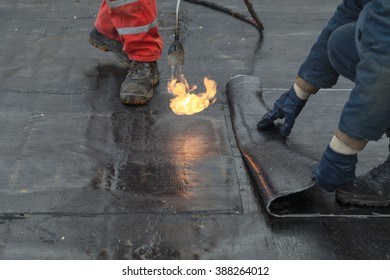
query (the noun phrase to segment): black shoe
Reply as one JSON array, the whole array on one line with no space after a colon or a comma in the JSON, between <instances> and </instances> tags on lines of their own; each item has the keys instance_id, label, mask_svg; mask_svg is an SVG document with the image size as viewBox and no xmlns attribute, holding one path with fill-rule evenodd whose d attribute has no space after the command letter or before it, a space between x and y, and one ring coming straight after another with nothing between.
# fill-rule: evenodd
<instances>
[{"instance_id":1,"label":"black shoe","mask_svg":"<svg viewBox=\"0 0 390 280\"><path fill-rule=\"evenodd\" d=\"M385 162L374 168L366 174L359 176L354 184L352 184L338 188L336 191L336 199L344 204L349 204L363 206L390 206L390 154Z\"/></svg>"},{"instance_id":2,"label":"black shoe","mask_svg":"<svg viewBox=\"0 0 390 280\"><path fill-rule=\"evenodd\" d=\"M119 61L120 62L127 67L129 67L131 63L131 61L123 50L123 46L122 42L115 40L109 38L100 33L96 28L92 28L94 29L90 32L89 43L95 47L101 50L106 52L108 51L112 52Z\"/></svg>"},{"instance_id":3,"label":"black shoe","mask_svg":"<svg viewBox=\"0 0 390 280\"><path fill-rule=\"evenodd\" d=\"M157 62L145 62L131 61L130 68L126 77L125 81L122 83L120 91L120 99L123 104L132 105L142 105L147 103L153 96L153 88L159 81L159 73L157 65Z\"/></svg>"}]
</instances>

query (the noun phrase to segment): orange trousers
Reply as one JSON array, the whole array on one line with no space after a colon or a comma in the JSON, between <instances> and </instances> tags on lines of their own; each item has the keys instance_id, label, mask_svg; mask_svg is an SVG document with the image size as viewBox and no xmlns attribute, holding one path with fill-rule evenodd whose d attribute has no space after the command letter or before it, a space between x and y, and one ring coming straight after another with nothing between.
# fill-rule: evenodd
<instances>
[{"instance_id":1,"label":"orange trousers","mask_svg":"<svg viewBox=\"0 0 390 280\"><path fill-rule=\"evenodd\" d=\"M131 60L149 62L159 60L163 46L163 41L158 31L157 16L157 7L156 0L103 0L95 22L95 26L98 31L109 38L123 42L123 49Z\"/></svg>"}]
</instances>

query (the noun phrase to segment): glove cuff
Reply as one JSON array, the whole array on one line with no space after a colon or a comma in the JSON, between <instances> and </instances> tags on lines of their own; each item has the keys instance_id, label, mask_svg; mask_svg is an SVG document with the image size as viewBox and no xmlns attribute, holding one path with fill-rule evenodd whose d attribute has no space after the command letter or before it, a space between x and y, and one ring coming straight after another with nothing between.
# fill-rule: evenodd
<instances>
[{"instance_id":1,"label":"glove cuff","mask_svg":"<svg viewBox=\"0 0 390 280\"><path fill-rule=\"evenodd\" d=\"M334 135L342 142L346 145L355 150L359 151L363 150L366 145L369 142L366 140L356 139L349 136L343 132L338 129L337 129Z\"/></svg>"},{"instance_id":2,"label":"glove cuff","mask_svg":"<svg viewBox=\"0 0 390 280\"><path fill-rule=\"evenodd\" d=\"M316 168L315 173L316 182L318 186L330 192L335 191L338 187L349 184L349 183L353 183L356 178L355 171L357 161L357 155L348 155L340 154L332 150L328 144L321 160Z\"/></svg>"},{"instance_id":3,"label":"glove cuff","mask_svg":"<svg viewBox=\"0 0 390 280\"><path fill-rule=\"evenodd\" d=\"M297 76L295 82L300 89L305 92L310 94L314 94L318 92L320 88L317 87L312 85L301 78L302 77Z\"/></svg>"},{"instance_id":4,"label":"glove cuff","mask_svg":"<svg viewBox=\"0 0 390 280\"><path fill-rule=\"evenodd\" d=\"M328 145L324 153L324 157L325 157L329 160L337 164L346 165L346 166L351 165L356 165L356 164L358 161L357 154L349 155L339 153L335 151Z\"/></svg>"},{"instance_id":5,"label":"glove cuff","mask_svg":"<svg viewBox=\"0 0 390 280\"><path fill-rule=\"evenodd\" d=\"M308 93L299 88L299 86L295 83L294 82L293 89L298 98L302 100L306 100L313 94L309 93Z\"/></svg>"}]
</instances>

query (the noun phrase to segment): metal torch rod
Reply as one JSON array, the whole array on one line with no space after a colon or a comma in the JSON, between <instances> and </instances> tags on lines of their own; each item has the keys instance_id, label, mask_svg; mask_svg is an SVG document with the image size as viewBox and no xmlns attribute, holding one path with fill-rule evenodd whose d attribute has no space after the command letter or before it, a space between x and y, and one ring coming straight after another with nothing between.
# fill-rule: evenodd
<instances>
[{"instance_id":1,"label":"metal torch rod","mask_svg":"<svg viewBox=\"0 0 390 280\"><path fill-rule=\"evenodd\" d=\"M179 14L180 2L182 1L178 0L177 2L176 9L176 25L175 36L175 40L179 40Z\"/></svg>"}]
</instances>

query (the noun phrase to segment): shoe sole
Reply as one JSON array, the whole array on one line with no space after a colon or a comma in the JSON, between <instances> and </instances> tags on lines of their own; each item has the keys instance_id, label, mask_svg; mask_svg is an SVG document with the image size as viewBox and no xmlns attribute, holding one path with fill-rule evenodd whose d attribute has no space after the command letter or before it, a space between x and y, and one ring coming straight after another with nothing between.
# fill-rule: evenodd
<instances>
[{"instance_id":1,"label":"shoe sole","mask_svg":"<svg viewBox=\"0 0 390 280\"><path fill-rule=\"evenodd\" d=\"M130 67L129 61L125 60L108 46L107 45L103 45L97 42L90 38L89 37L88 41L90 44L96 48L105 52L112 52L118 61L122 64L127 67Z\"/></svg>"},{"instance_id":2,"label":"shoe sole","mask_svg":"<svg viewBox=\"0 0 390 280\"><path fill-rule=\"evenodd\" d=\"M363 195L359 194L359 195L343 191L337 188L336 193L336 200L343 204L350 205L364 206L373 207L383 207L390 206L390 197L386 196L382 197L376 196Z\"/></svg>"}]
</instances>

